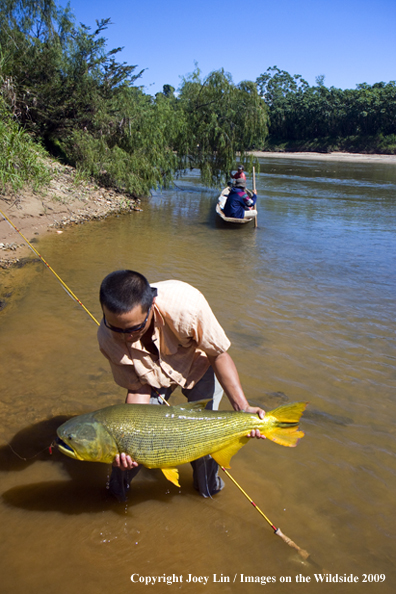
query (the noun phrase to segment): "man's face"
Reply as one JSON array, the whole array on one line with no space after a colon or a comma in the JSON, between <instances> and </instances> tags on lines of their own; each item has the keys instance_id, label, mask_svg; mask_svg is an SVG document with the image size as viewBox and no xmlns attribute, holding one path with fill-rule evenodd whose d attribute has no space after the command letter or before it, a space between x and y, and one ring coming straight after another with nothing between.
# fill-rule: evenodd
<instances>
[{"instance_id":1,"label":"man's face","mask_svg":"<svg viewBox=\"0 0 396 594\"><path fill-rule=\"evenodd\" d=\"M116 314L110 311L103 305L103 312L106 326L112 331L113 335L130 342L140 339L145 333L149 329L153 315L153 306L146 312L143 311L140 304L128 312ZM120 330L129 330L126 332L120 332Z\"/></svg>"}]
</instances>

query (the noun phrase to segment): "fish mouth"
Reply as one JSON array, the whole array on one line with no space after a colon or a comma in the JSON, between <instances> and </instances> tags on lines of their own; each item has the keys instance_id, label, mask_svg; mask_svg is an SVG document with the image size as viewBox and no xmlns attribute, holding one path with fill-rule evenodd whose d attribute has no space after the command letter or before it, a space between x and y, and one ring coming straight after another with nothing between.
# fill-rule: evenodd
<instances>
[{"instance_id":1,"label":"fish mouth","mask_svg":"<svg viewBox=\"0 0 396 594\"><path fill-rule=\"evenodd\" d=\"M62 453L72 458L77 459L79 459L78 458L75 452L68 444L64 442L61 438L57 437L55 441L55 444Z\"/></svg>"}]
</instances>

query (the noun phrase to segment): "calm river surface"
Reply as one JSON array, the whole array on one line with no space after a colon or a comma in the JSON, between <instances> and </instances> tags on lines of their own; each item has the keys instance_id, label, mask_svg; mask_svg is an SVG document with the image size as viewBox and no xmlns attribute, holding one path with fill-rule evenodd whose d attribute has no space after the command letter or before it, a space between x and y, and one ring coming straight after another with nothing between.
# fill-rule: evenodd
<instances>
[{"instance_id":1,"label":"calm river surface","mask_svg":"<svg viewBox=\"0 0 396 594\"><path fill-rule=\"evenodd\" d=\"M145 211L76 227L43 237L37 249L85 305L99 319L98 289L103 276L117 268L137 269L153 281L177 278L195 285L204 293L232 342L231 351L249 401L268 410L288 401L305 400L310 402L301 424L306 434L296 449L285 448L268 441L253 440L233 458L231 473L274 524L311 555L312 562L304 562L272 529L227 478L224 491L211 500L200 498L192 488L190 465L182 466L180 490L167 482L160 471L142 471L134 482L127 505L113 501L106 488L109 466L74 461L48 449L57 427L66 417L123 401L125 392L114 384L107 362L97 349L95 324L41 263L1 273L1 294L12 294L0 316L0 427L1 525L0 558L1 591L5 593L82 594L145 592L202 592L206 586L187 580L208 576L207 592L245 593L262 591L262 576L270 581L265 587L273 593L316 592L395 592L396 388L396 168L388 164L359 164L270 158L262 160L258 183L259 227L225 228L215 219L214 208L218 192L203 188L195 174L182 178L175 190L156 194L142 204ZM316 584L315 575L352 576L360 582ZM151 588L130 581L175 575L176 583L157 583ZM304 587L295 583L300 573L307 581ZM28 461L19 460L7 444Z\"/></svg>"}]
</instances>

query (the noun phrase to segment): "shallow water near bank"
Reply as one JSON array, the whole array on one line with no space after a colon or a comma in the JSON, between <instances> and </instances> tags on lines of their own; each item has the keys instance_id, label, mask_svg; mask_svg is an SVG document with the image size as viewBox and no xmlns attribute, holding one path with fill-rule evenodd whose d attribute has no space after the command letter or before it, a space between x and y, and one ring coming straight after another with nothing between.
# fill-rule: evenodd
<instances>
[{"instance_id":1,"label":"shallow water near bank","mask_svg":"<svg viewBox=\"0 0 396 594\"><path fill-rule=\"evenodd\" d=\"M268 441L252 440L233 458L231 473L275 525L310 554L312 562L304 560L278 537L226 477L226 488L211 500L200 498L192 487L190 466L181 467L180 490L167 482L160 471L142 471L134 481L127 505L113 501L106 488L109 466L76 462L48 449L57 427L69 416L123 401L125 392L114 384L108 365L96 345L96 325L40 262L18 272L2 271L2 286L7 285L11 296L0 316L0 377L1 571L3 592L67 593L76 588L87 594L111 591L115 594L148 590L140 578L161 577L151 591L170 591L165 578L175 576L170 588L193 593L203 586L192 580L207 575L210 591L243 593L261 588L260 578L266 577L272 592L295 592L300 574L311 592L393 592L395 584L395 405L396 363L395 333L396 171L392 165L312 162L262 158L257 178L259 225L228 229L215 216L216 191L203 188L194 173L179 180L174 190L155 194L137 212L75 227L40 240L39 251L95 317L100 318L97 294L101 279L112 270L125 267L139 270L152 281L176 278L190 283L202 290L232 342L231 351L249 401L268 410L289 401L310 401L301 425L306 434L296 449L285 448ZM360 580L353 583L334 582L334 576L352 575ZM317 585L315 575L331 575L333 581ZM172 401L182 402L180 393Z\"/></svg>"}]
</instances>

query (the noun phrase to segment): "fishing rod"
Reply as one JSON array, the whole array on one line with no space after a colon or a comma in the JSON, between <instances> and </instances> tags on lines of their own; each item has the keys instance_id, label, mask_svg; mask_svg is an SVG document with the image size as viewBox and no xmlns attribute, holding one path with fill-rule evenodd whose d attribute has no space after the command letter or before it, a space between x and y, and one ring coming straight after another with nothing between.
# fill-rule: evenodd
<instances>
[{"instance_id":1,"label":"fishing rod","mask_svg":"<svg viewBox=\"0 0 396 594\"><path fill-rule=\"evenodd\" d=\"M301 548L288 537L282 533L281 529L276 527L244 490L241 486L223 466L219 466L222 470L250 502L253 506L267 522L271 527L275 531L273 532L285 541L288 545L297 550L297 551L304 560L307 560L310 555L307 551ZM157 394L160 399L168 406L171 406L164 397L154 388L154 390Z\"/></svg>"},{"instance_id":2,"label":"fishing rod","mask_svg":"<svg viewBox=\"0 0 396 594\"><path fill-rule=\"evenodd\" d=\"M295 549L304 560L307 560L310 555L308 552L301 548L288 537L282 533L282 531L274 525L232 476L223 466L219 466L222 470L249 501L258 512L264 518L274 531L274 533L278 536L291 547ZM51 267L42 256L11 221L0 209L0 213L13 229L18 232L32 250L48 268L60 283L70 297L77 302L97 325L101 325L98 321L89 311ZM165 405L171 406L163 396L154 388L155 392Z\"/></svg>"},{"instance_id":3,"label":"fishing rod","mask_svg":"<svg viewBox=\"0 0 396 594\"><path fill-rule=\"evenodd\" d=\"M267 522L271 527L274 531L274 534L278 535L285 542L291 547L297 550L300 556L306 561L311 555L305 550L301 548L288 537L282 533L279 527L277 528L250 497L242 488L238 483L226 469L222 465L221 468L230 479L237 487L250 502L253 506Z\"/></svg>"},{"instance_id":4,"label":"fishing rod","mask_svg":"<svg viewBox=\"0 0 396 594\"><path fill-rule=\"evenodd\" d=\"M65 283L58 275L43 257L34 247L8 217L4 213L0 208L0 213L8 223L26 242L29 248L34 252L53 274L64 289L70 297L78 303L98 326L100 325L96 319Z\"/></svg>"}]
</instances>

